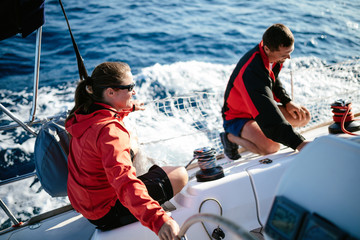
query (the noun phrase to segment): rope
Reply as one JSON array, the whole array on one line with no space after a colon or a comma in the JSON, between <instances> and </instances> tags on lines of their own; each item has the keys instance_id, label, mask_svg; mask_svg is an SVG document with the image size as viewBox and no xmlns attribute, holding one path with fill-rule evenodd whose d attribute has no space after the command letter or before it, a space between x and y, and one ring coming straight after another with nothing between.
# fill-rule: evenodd
<instances>
[{"instance_id":1,"label":"rope","mask_svg":"<svg viewBox=\"0 0 360 240\"><path fill-rule=\"evenodd\" d=\"M190 164L196 159L198 160L198 164L201 170L211 169L215 167L216 167L216 152L214 148L206 147L202 148L201 148L194 150L194 152L193 159L185 166L186 170Z\"/></svg>"},{"instance_id":2,"label":"rope","mask_svg":"<svg viewBox=\"0 0 360 240\"><path fill-rule=\"evenodd\" d=\"M334 122L339 123L340 123L341 129L344 133L351 135L358 136L358 134L353 133L349 131L345 128L345 123L354 121L360 119L355 119L354 116L353 112L351 111L352 107L352 104L349 102L346 103L344 100L339 100L337 101L331 105L333 116L333 118Z\"/></svg>"},{"instance_id":3,"label":"rope","mask_svg":"<svg viewBox=\"0 0 360 240\"><path fill-rule=\"evenodd\" d=\"M66 14L61 0L59 0L60 5L62 9L63 13L67 23L68 28L72 41L73 45L77 60L77 62L79 73L80 80L85 80L88 76L83 60L83 59L80 54L78 47L72 33L68 19Z\"/></svg>"}]
</instances>

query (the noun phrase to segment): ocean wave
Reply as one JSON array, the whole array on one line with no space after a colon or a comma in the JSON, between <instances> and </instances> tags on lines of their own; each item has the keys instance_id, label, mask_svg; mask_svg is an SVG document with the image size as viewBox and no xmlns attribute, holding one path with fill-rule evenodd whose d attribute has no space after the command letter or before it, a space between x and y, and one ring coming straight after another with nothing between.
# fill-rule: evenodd
<instances>
[{"instance_id":1,"label":"ocean wave","mask_svg":"<svg viewBox=\"0 0 360 240\"><path fill-rule=\"evenodd\" d=\"M161 164L184 165L191 159L193 149L207 145L212 146L215 138L217 152L221 150L217 132L221 132L221 116L222 94L234 65L224 65L193 61L164 65L158 64L141 70L134 78L138 85L137 89L139 97L146 102L146 110L142 112L136 112L125 121L128 128L137 135L143 156L152 159L152 163ZM296 101L305 104L310 110L314 117L314 112L325 120L331 117L330 104L340 97L348 97L360 101L359 91L360 59L330 65L320 58L313 57L294 58L286 62L280 76L286 89L291 93L291 76L292 76ZM6 131L0 135L1 146L0 153L0 174L2 178L14 176L27 170L34 171L34 165L32 161L35 138L25 134L21 128ZM51 199L41 188L40 184L31 179L27 179L19 191L13 184L0 188L0 194L7 205L13 205L18 217L23 220L31 216L68 203L68 198ZM76 82L66 84L60 88L54 87L40 87L39 115L54 114L71 108ZM22 100L21 106L14 104L13 100L22 97L29 98L29 94L25 90L18 92L0 90L1 97L8 94L13 96L7 101L7 107L17 114L26 117L31 102ZM155 82L164 90L164 96L157 98L152 93L159 93L159 89L151 89ZM26 199L30 201L17 206L17 199ZM3 227L9 226L9 220L0 219ZM359 112L360 108L359 104L354 104L354 111ZM192 111L186 108L201 107L200 111ZM0 114L0 121L5 121L4 114Z\"/></svg>"}]
</instances>

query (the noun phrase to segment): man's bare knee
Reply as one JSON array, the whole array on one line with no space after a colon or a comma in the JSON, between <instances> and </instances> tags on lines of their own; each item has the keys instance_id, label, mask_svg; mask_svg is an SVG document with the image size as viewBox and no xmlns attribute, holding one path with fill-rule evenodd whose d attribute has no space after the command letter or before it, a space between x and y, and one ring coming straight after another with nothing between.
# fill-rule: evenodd
<instances>
[{"instance_id":1,"label":"man's bare knee","mask_svg":"<svg viewBox=\"0 0 360 240\"><path fill-rule=\"evenodd\" d=\"M309 122L311 118L309 115L307 118L301 119L303 120L299 123L299 127L303 127L307 125Z\"/></svg>"},{"instance_id":2,"label":"man's bare knee","mask_svg":"<svg viewBox=\"0 0 360 240\"><path fill-rule=\"evenodd\" d=\"M261 152L260 154L262 155L266 155L275 153L279 151L280 149L280 144L278 143L275 142L262 146L259 147Z\"/></svg>"},{"instance_id":3,"label":"man's bare knee","mask_svg":"<svg viewBox=\"0 0 360 240\"><path fill-rule=\"evenodd\" d=\"M289 123L294 127L303 127L307 125L309 123L310 119L303 119L301 120L294 120L291 122Z\"/></svg>"}]
</instances>

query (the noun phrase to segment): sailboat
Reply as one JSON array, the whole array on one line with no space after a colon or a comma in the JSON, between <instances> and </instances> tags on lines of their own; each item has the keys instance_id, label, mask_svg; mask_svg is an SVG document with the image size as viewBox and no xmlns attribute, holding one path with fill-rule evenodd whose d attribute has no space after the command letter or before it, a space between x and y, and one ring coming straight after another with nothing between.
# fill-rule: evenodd
<instances>
[{"instance_id":1,"label":"sailboat","mask_svg":"<svg viewBox=\"0 0 360 240\"><path fill-rule=\"evenodd\" d=\"M322 103L313 107L311 112L315 119L310 125L298 130L308 139L312 141L299 153L283 145L277 153L261 156L239 148L241 158L235 161L228 158L223 152L219 136L219 128L204 131L200 126L194 126L194 133L184 133L183 138L190 137L190 141L197 141L194 145L203 147L193 149L193 157L186 166L188 171L189 181L182 191L169 201L163 204L163 208L178 222L181 227L179 236L183 239L360 239L360 188L356 187L360 180L360 141L358 125L354 119L349 122L335 122L324 114L320 114L322 109L331 106ZM108 231L99 230L68 204L32 217L24 222L19 222L5 202L1 200L0 204L3 210L12 222L12 226L0 231L0 239L90 239L94 240L117 239L159 239L154 233L137 222ZM146 106L153 109L157 116L165 121L190 121L192 125L202 121L202 118L213 118L214 126L221 126L221 117L213 117L219 115L222 96L216 93L201 92L186 96L179 96L154 101ZM53 146L58 146L55 159L65 152L67 144L61 123L64 115L51 116L45 120L36 119L36 104L39 75L40 52L42 28L41 23L37 30L34 75L34 86L33 107L29 122L22 121L4 106L0 103L0 109L16 123L0 127L1 130L21 127L28 133L38 138L41 130L55 131L56 144L51 147L45 146L38 140L38 146L53 153ZM44 189L55 200L58 196L48 187L37 170L1 181L0 186L4 186L27 180L39 179ZM359 68L360 62L355 61L328 66L339 71L352 71ZM214 167L205 170L201 163L204 159L199 152L210 155ZM350 107L349 102L335 99L326 99L335 106ZM78 54L79 78L83 78L87 73ZM359 91L355 90L350 93L355 106L360 103ZM36 132L32 127L35 123L54 128L41 128ZM359 116L360 107L353 109L355 118ZM162 139L163 143L170 140ZM341 84L347 84L347 79ZM349 113L347 107L345 116Z\"/></svg>"}]
</instances>

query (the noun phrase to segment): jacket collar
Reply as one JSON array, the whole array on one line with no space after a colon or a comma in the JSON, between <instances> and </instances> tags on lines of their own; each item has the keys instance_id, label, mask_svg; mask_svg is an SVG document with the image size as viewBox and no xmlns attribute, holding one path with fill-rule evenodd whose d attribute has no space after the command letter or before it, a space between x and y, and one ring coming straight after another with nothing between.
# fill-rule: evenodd
<instances>
[{"instance_id":1,"label":"jacket collar","mask_svg":"<svg viewBox=\"0 0 360 240\"><path fill-rule=\"evenodd\" d=\"M264 47L263 41L261 41L258 46L259 46L259 50L262 60L264 64L264 66L268 71L271 78L275 81L275 75L273 71L273 70L275 67L275 66L279 67L279 72L281 69L283 64L275 63L273 63L272 68L271 68L270 64L269 59L265 52ZM280 66L277 66L278 65Z\"/></svg>"},{"instance_id":2,"label":"jacket collar","mask_svg":"<svg viewBox=\"0 0 360 240\"><path fill-rule=\"evenodd\" d=\"M128 115L129 111L117 111L112 107L106 104L102 103L94 103L90 108L90 113L86 114L82 114L80 111L75 112L75 116L70 119L66 122L66 128L69 133L74 137L78 137L82 136L85 131L90 128L95 124L112 121L116 119L118 121L123 125L122 121L125 116Z\"/></svg>"},{"instance_id":3,"label":"jacket collar","mask_svg":"<svg viewBox=\"0 0 360 240\"><path fill-rule=\"evenodd\" d=\"M98 102L94 102L90 108L89 110L90 114L94 113L98 111L104 110L108 110L113 117L121 119L129 113L131 111L127 110L117 111L116 109L111 106L107 104Z\"/></svg>"}]
</instances>

